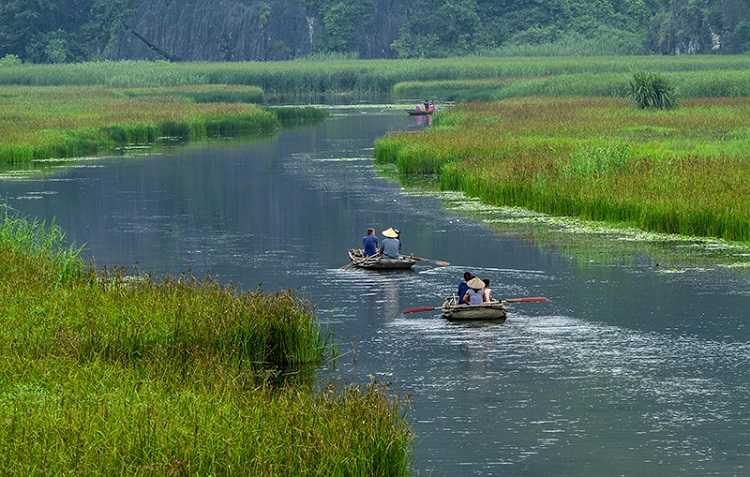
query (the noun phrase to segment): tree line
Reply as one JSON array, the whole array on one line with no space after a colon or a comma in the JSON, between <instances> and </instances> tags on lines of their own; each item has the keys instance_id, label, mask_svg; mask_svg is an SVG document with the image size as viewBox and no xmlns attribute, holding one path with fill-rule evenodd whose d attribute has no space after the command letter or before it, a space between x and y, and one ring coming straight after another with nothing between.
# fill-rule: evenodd
<instances>
[{"instance_id":1,"label":"tree line","mask_svg":"<svg viewBox=\"0 0 750 477\"><path fill-rule=\"evenodd\" d=\"M298 0L312 24L319 25L313 53L350 55L362 57L434 57L480 53L615 54L656 53L660 54L737 53L750 50L750 0L357 0ZM140 35L128 22L148 0L6 0L0 4L0 56L15 55L26 62L53 63L108 59L114 44L124 35ZM230 2L252 6L259 15L271 15L273 0L228 0L217 4L217 9ZM375 50L368 48L373 35L380 34L372 25L382 25L386 20L390 26L385 49ZM279 50L293 52L294 47ZM174 0L157 0L167 4Z\"/></svg>"}]
</instances>

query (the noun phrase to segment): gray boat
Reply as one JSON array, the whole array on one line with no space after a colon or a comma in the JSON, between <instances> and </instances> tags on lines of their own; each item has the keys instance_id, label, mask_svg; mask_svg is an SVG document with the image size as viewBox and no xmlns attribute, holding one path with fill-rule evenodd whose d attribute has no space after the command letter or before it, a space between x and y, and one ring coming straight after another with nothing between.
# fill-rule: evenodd
<instances>
[{"instance_id":1,"label":"gray boat","mask_svg":"<svg viewBox=\"0 0 750 477\"><path fill-rule=\"evenodd\" d=\"M456 296L446 299L442 307L442 317L450 321L496 321L501 322L507 320L507 306L502 302L495 301L488 303L484 303L480 305L472 305L458 304Z\"/></svg>"},{"instance_id":2,"label":"gray boat","mask_svg":"<svg viewBox=\"0 0 750 477\"><path fill-rule=\"evenodd\" d=\"M370 257L365 256L362 249L351 249L348 253L352 266L363 269L385 271L401 271L411 269L419 260L414 257L408 256L403 256L398 259L385 258L381 255Z\"/></svg>"}]
</instances>

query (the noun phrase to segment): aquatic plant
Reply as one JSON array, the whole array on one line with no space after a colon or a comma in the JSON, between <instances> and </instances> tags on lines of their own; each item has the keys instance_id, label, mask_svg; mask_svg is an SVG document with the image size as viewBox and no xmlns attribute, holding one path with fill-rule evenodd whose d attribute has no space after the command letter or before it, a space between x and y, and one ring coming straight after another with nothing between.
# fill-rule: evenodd
<instances>
[{"instance_id":1,"label":"aquatic plant","mask_svg":"<svg viewBox=\"0 0 750 477\"><path fill-rule=\"evenodd\" d=\"M328 113L325 109L310 107L282 107L271 109L283 126L288 127L293 126L297 126L319 122L328 117Z\"/></svg>"}]
</instances>

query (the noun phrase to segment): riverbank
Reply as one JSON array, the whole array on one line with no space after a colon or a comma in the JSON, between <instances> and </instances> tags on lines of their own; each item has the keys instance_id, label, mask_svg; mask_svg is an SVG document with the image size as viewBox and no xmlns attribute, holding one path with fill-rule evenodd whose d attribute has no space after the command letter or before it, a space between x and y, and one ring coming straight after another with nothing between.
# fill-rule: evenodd
<instances>
[{"instance_id":1,"label":"riverbank","mask_svg":"<svg viewBox=\"0 0 750 477\"><path fill-rule=\"evenodd\" d=\"M7 216L0 222L0 255L4 265L0 273L0 421L3 425L0 473L27 475L37 473L43 462L44 473L107 474L194 474L255 473L265 475L407 475L410 432L397 405L380 388L313 391L305 375L329 353L316 318L308 307L290 294L239 293L233 288L186 278L155 280L98 273L85 266L76 249L66 248L61 230Z\"/></svg>"},{"instance_id":2,"label":"riverbank","mask_svg":"<svg viewBox=\"0 0 750 477\"><path fill-rule=\"evenodd\" d=\"M395 163L401 174L438 174L442 189L461 191L494 205L517 206L555 215L570 216L637 227L649 231L721 238L736 241L750 241L750 206L746 199L750 193L750 166L747 161L750 102L747 98L686 100L678 110L660 112L640 111L623 100L588 98L525 98L492 103L465 105L436 117L436 127L425 132L391 135L377 142L376 151L378 163Z\"/></svg>"},{"instance_id":3,"label":"riverbank","mask_svg":"<svg viewBox=\"0 0 750 477\"><path fill-rule=\"evenodd\" d=\"M0 163L19 163L39 159L73 157L110 153L126 145L150 145L166 140L186 142L216 137L253 136L272 134L283 126L318 121L325 117L325 112L308 108L290 108L279 114L245 102L262 98L262 90L256 87L232 87L212 85L197 85L168 88L146 88L134 89L78 86L46 87L0 87Z\"/></svg>"}]
</instances>

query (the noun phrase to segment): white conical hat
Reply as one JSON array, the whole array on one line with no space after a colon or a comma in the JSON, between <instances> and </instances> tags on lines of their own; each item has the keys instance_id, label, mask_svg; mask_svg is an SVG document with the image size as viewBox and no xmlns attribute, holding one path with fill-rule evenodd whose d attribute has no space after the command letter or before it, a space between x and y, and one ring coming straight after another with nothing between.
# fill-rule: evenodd
<instances>
[{"instance_id":1,"label":"white conical hat","mask_svg":"<svg viewBox=\"0 0 750 477\"><path fill-rule=\"evenodd\" d=\"M390 228L382 232L382 235L387 238L394 238L394 239L399 237L399 232L393 229L394 228Z\"/></svg>"},{"instance_id":2,"label":"white conical hat","mask_svg":"<svg viewBox=\"0 0 750 477\"><path fill-rule=\"evenodd\" d=\"M481 278L476 277L466 283L471 289L476 290L480 290L486 287L485 282L480 279Z\"/></svg>"}]
</instances>

